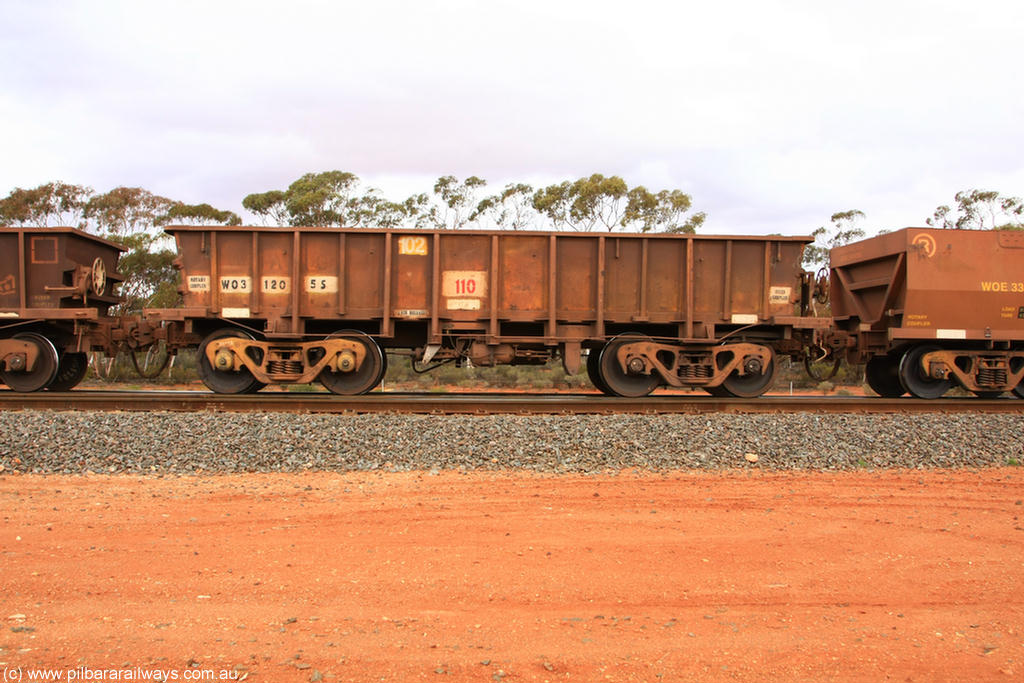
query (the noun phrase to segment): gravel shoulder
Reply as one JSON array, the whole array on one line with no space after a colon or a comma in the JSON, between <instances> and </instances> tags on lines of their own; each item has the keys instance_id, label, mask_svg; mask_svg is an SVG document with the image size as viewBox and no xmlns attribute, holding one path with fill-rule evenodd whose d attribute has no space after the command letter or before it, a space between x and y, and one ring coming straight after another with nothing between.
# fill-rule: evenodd
<instances>
[{"instance_id":1,"label":"gravel shoulder","mask_svg":"<svg viewBox=\"0 0 1024 683\"><path fill-rule=\"evenodd\" d=\"M1008 468L832 472L733 470L556 474L520 471L437 470L186 475L0 475L0 606L0 661L6 667L102 668L225 672L254 681L411 681L908 680L953 681L1015 680L1024 670L1024 505L1024 469Z\"/></svg>"},{"instance_id":2,"label":"gravel shoulder","mask_svg":"<svg viewBox=\"0 0 1024 683\"><path fill-rule=\"evenodd\" d=\"M43 474L249 472L465 470L514 470L553 473L588 473L636 468L657 471L684 469L717 470L753 466L748 456L756 456L756 469L821 471L908 468L996 467L1024 463L1024 414L831 414L538 416L308 415L273 413L132 413L0 411L0 471Z\"/></svg>"}]
</instances>

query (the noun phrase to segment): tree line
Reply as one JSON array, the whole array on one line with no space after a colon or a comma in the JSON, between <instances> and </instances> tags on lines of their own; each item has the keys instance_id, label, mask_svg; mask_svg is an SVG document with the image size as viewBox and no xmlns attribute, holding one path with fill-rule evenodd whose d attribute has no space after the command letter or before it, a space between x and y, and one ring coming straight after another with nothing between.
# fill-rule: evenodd
<instances>
[{"instance_id":1,"label":"tree line","mask_svg":"<svg viewBox=\"0 0 1024 683\"><path fill-rule=\"evenodd\" d=\"M396 202L386 197L376 188L365 188L356 174L338 170L303 175L284 189L248 194L240 203L264 225L281 226L375 227L425 229L490 228L516 230L617 230L643 232L693 233L707 218L703 212L692 212L692 197L678 189L651 191L641 185L630 187L621 177L596 174L539 188L523 183L510 183L496 192L487 192L487 181L473 175L462 180L450 175L438 178L430 192L422 192ZM0 224L42 227L59 225L75 227L118 237L175 223L221 225L241 224L238 214L206 204L191 205L156 195L141 188L120 187L100 195L88 186L51 182L32 189L16 189L0 202Z\"/></svg>"},{"instance_id":2,"label":"tree line","mask_svg":"<svg viewBox=\"0 0 1024 683\"><path fill-rule=\"evenodd\" d=\"M399 201L388 199L376 188L363 188L358 175L336 170L302 175L285 189L248 194L240 203L264 225L436 229L484 228L518 230L551 230L693 233L707 220L705 212L692 212L692 197L679 189L652 191L641 185L630 187L621 177L596 174L535 189L527 183L509 183L493 194L487 191L487 181L473 175L462 180L450 175L439 177L429 192L422 192ZM137 187L119 187L99 195L89 186L52 182L30 189L17 188L0 201L0 224L16 226L70 226L117 238L158 229L168 224L241 225L240 215L205 204L189 204L163 197ZM1024 201L995 191L974 189L956 193L954 205L940 205L924 222L934 227L964 229L1020 229L1024 218ZM853 225L865 215L857 209L831 215L832 227L820 227L814 235L835 235L841 242L864 235Z\"/></svg>"},{"instance_id":3,"label":"tree line","mask_svg":"<svg viewBox=\"0 0 1024 683\"><path fill-rule=\"evenodd\" d=\"M461 180L451 175L439 177L430 191L416 194L401 201L390 201L374 188L362 189L357 175L341 171L305 174L286 189L250 194L243 199L242 206L268 225L291 226L313 225L326 226L447 229L488 228L515 230L618 230L645 232L693 233L706 218L704 212L690 213L693 201L689 195L677 189L654 192L641 185L631 187L620 177L597 174L536 189L525 183L509 183L496 192L488 193L486 180L473 175Z\"/></svg>"}]
</instances>

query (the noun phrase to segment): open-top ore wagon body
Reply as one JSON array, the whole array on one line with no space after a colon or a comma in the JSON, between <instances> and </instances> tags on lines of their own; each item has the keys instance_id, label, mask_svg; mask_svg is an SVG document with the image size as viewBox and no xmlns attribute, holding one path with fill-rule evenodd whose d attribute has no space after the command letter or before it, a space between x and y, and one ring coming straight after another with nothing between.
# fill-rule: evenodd
<instances>
[{"instance_id":1,"label":"open-top ore wagon body","mask_svg":"<svg viewBox=\"0 0 1024 683\"><path fill-rule=\"evenodd\" d=\"M849 362L866 363L866 380L882 396L899 396L906 392L921 398L936 398L957 384L981 396L994 396L1009 390L1024 398L1024 231L975 231L922 228L907 228L834 249L831 254L831 288L834 346L845 349Z\"/></svg>"},{"instance_id":2,"label":"open-top ore wagon body","mask_svg":"<svg viewBox=\"0 0 1024 683\"><path fill-rule=\"evenodd\" d=\"M93 349L107 351L117 347L118 326L108 313L122 299L113 291L121 278L116 269L123 247L73 228L0 228L0 380L17 391L33 391L44 388L66 390L76 385L85 375L87 368L87 352Z\"/></svg>"},{"instance_id":3,"label":"open-top ore wagon body","mask_svg":"<svg viewBox=\"0 0 1024 683\"><path fill-rule=\"evenodd\" d=\"M347 394L369 391L381 381L388 353L409 355L414 363L426 367L449 361L484 366L509 363L542 363L559 356L570 373L584 362L594 383L609 394L643 396L659 385L702 387L713 393L756 397L771 384L777 353L799 354L824 321L798 316L808 283L799 263L808 238L473 231L418 231L312 228L171 227L178 249L184 307L150 312L150 319L165 326L171 346L199 345L201 375L211 390L228 393L252 391L267 383L320 381L332 391Z\"/></svg>"}]
</instances>

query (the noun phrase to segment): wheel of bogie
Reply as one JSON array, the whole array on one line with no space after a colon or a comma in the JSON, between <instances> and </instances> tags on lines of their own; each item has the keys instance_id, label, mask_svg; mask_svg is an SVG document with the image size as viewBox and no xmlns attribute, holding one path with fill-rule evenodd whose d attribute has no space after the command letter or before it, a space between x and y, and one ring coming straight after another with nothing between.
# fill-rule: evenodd
<instances>
[{"instance_id":1,"label":"wheel of bogie","mask_svg":"<svg viewBox=\"0 0 1024 683\"><path fill-rule=\"evenodd\" d=\"M588 377L595 388L604 394L609 395L613 394L607 386L601 376L599 364L601 349L590 349L587 356L586 368Z\"/></svg>"},{"instance_id":2,"label":"wheel of bogie","mask_svg":"<svg viewBox=\"0 0 1024 683\"><path fill-rule=\"evenodd\" d=\"M899 375L903 388L915 397L923 399L932 399L939 398L951 388L952 382L947 379L935 379L926 375L921 366L921 359L927 353L939 350L939 347L932 345L921 345L910 348L903 356L899 365Z\"/></svg>"},{"instance_id":3,"label":"wheel of bogie","mask_svg":"<svg viewBox=\"0 0 1024 683\"><path fill-rule=\"evenodd\" d=\"M364 347L366 352L362 363L357 370L346 372L334 372L327 368L321 371L318 380L332 393L343 395L358 395L367 393L380 384L386 369L386 358L379 346L371 337L359 331L351 330L344 330L333 334L328 338L343 338L361 343Z\"/></svg>"},{"instance_id":4,"label":"wheel of bogie","mask_svg":"<svg viewBox=\"0 0 1024 683\"><path fill-rule=\"evenodd\" d=\"M756 398L766 392L774 382L776 374L776 366L774 360L774 353L772 352L769 362L763 373L757 373L749 372L745 375L740 375L738 370L733 371L723 382L720 387L729 395L740 398Z\"/></svg>"},{"instance_id":5,"label":"wheel of bogie","mask_svg":"<svg viewBox=\"0 0 1024 683\"><path fill-rule=\"evenodd\" d=\"M200 377L206 386L215 393L224 394L236 394L249 393L262 384L255 379L250 371L243 366L237 372L232 370L224 371L212 367L206 355L206 347L215 340L230 337L253 340L253 336L245 331L233 328L223 328L212 333L205 338L198 348L198 368ZM261 360L253 357L253 360Z\"/></svg>"},{"instance_id":6,"label":"wheel of bogie","mask_svg":"<svg viewBox=\"0 0 1024 683\"><path fill-rule=\"evenodd\" d=\"M617 351L625 344L641 341L649 341L648 337L640 335L619 335L607 343L601 351L598 362L599 375L610 394L632 398L642 397L651 393L661 382L661 376L655 372L649 374L624 372L617 358Z\"/></svg>"},{"instance_id":7,"label":"wheel of bogie","mask_svg":"<svg viewBox=\"0 0 1024 683\"><path fill-rule=\"evenodd\" d=\"M722 385L711 387L703 387L704 391L714 397L719 398L727 398L732 397L732 394L725 389Z\"/></svg>"},{"instance_id":8,"label":"wheel of bogie","mask_svg":"<svg viewBox=\"0 0 1024 683\"><path fill-rule=\"evenodd\" d=\"M877 355L868 360L865 367L865 378L869 387L882 398L896 398L902 396L906 391L900 380L899 359L888 355Z\"/></svg>"},{"instance_id":9,"label":"wheel of bogie","mask_svg":"<svg viewBox=\"0 0 1024 683\"><path fill-rule=\"evenodd\" d=\"M38 348L38 354L34 368L29 372L6 370L0 371L0 379L12 389L17 392L33 392L43 389L49 385L58 374L59 358L55 347L51 341L42 335L34 333L20 333L12 338L33 344Z\"/></svg>"},{"instance_id":10,"label":"wheel of bogie","mask_svg":"<svg viewBox=\"0 0 1024 683\"><path fill-rule=\"evenodd\" d=\"M80 383L87 373L88 369L88 355L84 352L66 352L60 356L58 364L57 374L46 388L51 391L69 391Z\"/></svg>"},{"instance_id":11,"label":"wheel of bogie","mask_svg":"<svg viewBox=\"0 0 1024 683\"><path fill-rule=\"evenodd\" d=\"M1018 385L1011 390L1011 393L1018 398L1024 399L1024 379ZM1019 372L1023 363L1017 359L1011 360L1011 369L1014 373Z\"/></svg>"},{"instance_id":12,"label":"wheel of bogie","mask_svg":"<svg viewBox=\"0 0 1024 683\"><path fill-rule=\"evenodd\" d=\"M971 391L976 396L983 399L994 399L1000 397L1005 392L990 390L992 391Z\"/></svg>"}]
</instances>

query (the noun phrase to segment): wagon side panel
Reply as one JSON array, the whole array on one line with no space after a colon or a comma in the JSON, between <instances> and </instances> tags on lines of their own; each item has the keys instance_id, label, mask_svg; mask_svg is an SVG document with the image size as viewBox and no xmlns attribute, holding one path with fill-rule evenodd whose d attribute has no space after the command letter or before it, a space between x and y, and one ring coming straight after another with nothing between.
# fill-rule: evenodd
<instances>
[{"instance_id":1,"label":"wagon side panel","mask_svg":"<svg viewBox=\"0 0 1024 683\"><path fill-rule=\"evenodd\" d=\"M600 281L597 276L599 255L598 250L599 243L597 236L555 238L555 282L556 320L568 323L582 323L595 320L597 313L597 289Z\"/></svg>"},{"instance_id":2,"label":"wagon side panel","mask_svg":"<svg viewBox=\"0 0 1024 683\"><path fill-rule=\"evenodd\" d=\"M180 275L180 290L185 308L192 308L212 311L215 305L214 293L214 261L213 256L215 245L215 231L176 231L172 233L177 243L178 255L176 262Z\"/></svg>"},{"instance_id":3,"label":"wagon side panel","mask_svg":"<svg viewBox=\"0 0 1024 683\"><path fill-rule=\"evenodd\" d=\"M910 338L963 339L1024 340L1024 234L1007 231L912 230L907 232L907 290L902 329L895 333Z\"/></svg>"},{"instance_id":4,"label":"wagon side panel","mask_svg":"<svg viewBox=\"0 0 1024 683\"><path fill-rule=\"evenodd\" d=\"M490 235L453 233L440 235L439 274L439 290L438 315L443 320L459 323L473 323L483 326L490 318L491 294L492 242Z\"/></svg>"},{"instance_id":5,"label":"wagon side panel","mask_svg":"<svg viewBox=\"0 0 1024 683\"><path fill-rule=\"evenodd\" d=\"M253 251L252 247L253 233L245 231L221 231L217 234L216 249L216 276L213 284L219 315L228 318L250 318L257 307L256 294L256 277Z\"/></svg>"},{"instance_id":6,"label":"wagon side panel","mask_svg":"<svg viewBox=\"0 0 1024 683\"><path fill-rule=\"evenodd\" d=\"M647 317L653 322L680 322L684 319L686 286L686 251L689 241L678 239L673 240L650 240L646 259L648 272L645 289L646 295L641 303L640 315Z\"/></svg>"},{"instance_id":7,"label":"wagon side panel","mask_svg":"<svg viewBox=\"0 0 1024 683\"><path fill-rule=\"evenodd\" d=\"M22 250L23 238L17 231L1 231L0 236L0 315L7 317L16 317L18 309L25 308L26 296L24 277L24 260Z\"/></svg>"},{"instance_id":8,"label":"wagon side panel","mask_svg":"<svg viewBox=\"0 0 1024 683\"><path fill-rule=\"evenodd\" d=\"M392 298L391 307L393 316L398 319L415 320L430 317L433 273L433 262L430 236L416 233L399 233L394 235L391 248L392 252L391 262L392 266L391 286Z\"/></svg>"},{"instance_id":9,"label":"wagon side panel","mask_svg":"<svg viewBox=\"0 0 1024 683\"><path fill-rule=\"evenodd\" d=\"M731 241L722 239L706 239L691 241L694 252L688 266L688 274L682 276L692 289L690 309L684 315L684 319L693 326L696 336L707 336L711 332L702 332L704 326L720 323L729 320L731 313L737 306L745 312L749 312L740 300L737 304L737 293L733 292L731 287L734 281L733 273L730 267Z\"/></svg>"},{"instance_id":10,"label":"wagon side panel","mask_svg":"<svg viewBox=\"0 0 1024 683\"><path fill-rule=\"evenodd\" d=\"M253 245L255 269L255 300L254 313L268 319L284 319L292 314L293 308L294 294L302 284L294 277L294 234L290 231L253 233Z\"/></svg>"},{"instance_id":11,"label":"wagon side panel","mask_svg":"<svg viewBox=\"0 0 1024 683\"><path fill-rule=\"evenodd\" d=\"M632 323L640 308L643 247L644 240L638 237L630 238L617 236L605 238L604 316L608 323Z\"/></svg>"},{"instance_id":12,"label":"wagon side panel","mask_svg":"<svg viewBox=\"0 0 1024 683\"><path fill-rule=\"evenodd\" d=\"M549 309L549 297L550 289L547 285L550 275L550 256L549 239L542 236L510 234L499 236L498 318L513 322L535 322L545 318Z\"/></svg>"},{"instance_id":13,"label":"wagon side panel","mask_svg":"<svg viewBox=\"0 0 1024 683\"><path fill-rule=\"evenodd\" d=\"M833 316L839 326L855 331L858 325L863 324L880 331L888 324L889 312L903 309L905 305L907 264L906 255L906 237L902 231L872 238L834 249L831 253L830 291Z\"/></svg>"}]
</instances>

